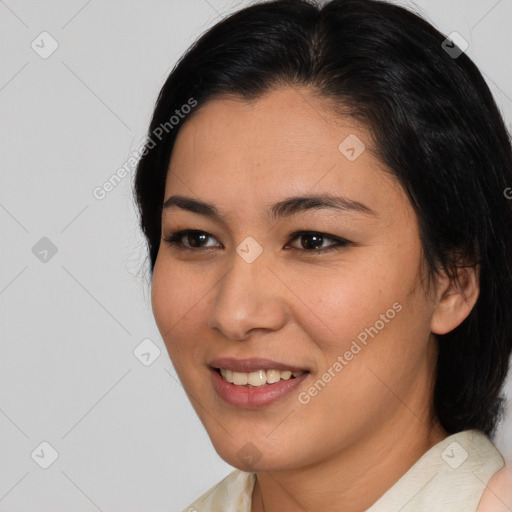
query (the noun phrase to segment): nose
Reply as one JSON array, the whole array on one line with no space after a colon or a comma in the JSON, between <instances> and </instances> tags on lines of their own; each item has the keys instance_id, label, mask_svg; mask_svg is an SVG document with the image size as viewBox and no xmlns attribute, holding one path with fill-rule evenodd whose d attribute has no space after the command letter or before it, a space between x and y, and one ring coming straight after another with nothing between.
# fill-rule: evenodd
<instances>
[{"instance_id":1,"label":"nose","mask_svg":"<svg viewBox=\"0 0 512 512\"><path fill-rule=\"evenodd\" d=\"M240 341L246 340L257 331L275 331L283 327L287 321L288 313L285 302L286 289L272 271L268 267L266 261L261 257L249 264L236 254L232 267L223 278L216 289L216 293L210 313L209 327L220 331L227 338Z\"/></svg>"}]
</instances>

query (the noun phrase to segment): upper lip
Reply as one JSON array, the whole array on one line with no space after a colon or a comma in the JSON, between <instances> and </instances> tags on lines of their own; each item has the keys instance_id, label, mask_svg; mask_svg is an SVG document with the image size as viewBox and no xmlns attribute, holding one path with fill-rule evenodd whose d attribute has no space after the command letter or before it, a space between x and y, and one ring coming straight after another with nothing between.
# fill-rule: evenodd
<instances>
[{"instance_id":1,"label":"upper lip","mask_svg":"<svg viewBox=\"0 0 512 512\"><path fill-rule=\"evenodd\" d=\"M264 358L257 358L239 359L228 357L218 358L210 362L210 366L217 369L226 369L243 373L248 373L262 369L274 369L282 371L290 370L291 371L309 371L304 368L299 367L293 364L283 363Z\"/></svg>"}]
</instances>

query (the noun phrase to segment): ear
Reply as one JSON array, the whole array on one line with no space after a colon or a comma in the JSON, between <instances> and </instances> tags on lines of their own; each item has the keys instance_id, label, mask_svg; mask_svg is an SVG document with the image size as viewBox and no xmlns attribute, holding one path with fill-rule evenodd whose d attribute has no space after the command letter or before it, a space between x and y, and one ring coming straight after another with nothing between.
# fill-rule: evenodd
<instances>
[{"instance_id":1,"label":"ear","mask_svg":"<svg viewBox=\"0 0 512 512\"><path fill-rule=\"evenodd\" d=\"M470 313L476 302L480 291L479 280L479 269L477 265L470 267L461 267L457 269L457 277L451 278L444 273L438 282L436 298L437 300L431 322L431 332L438 334L445 334L453 330L465 320Z\"/></svg>"}]
</instances>

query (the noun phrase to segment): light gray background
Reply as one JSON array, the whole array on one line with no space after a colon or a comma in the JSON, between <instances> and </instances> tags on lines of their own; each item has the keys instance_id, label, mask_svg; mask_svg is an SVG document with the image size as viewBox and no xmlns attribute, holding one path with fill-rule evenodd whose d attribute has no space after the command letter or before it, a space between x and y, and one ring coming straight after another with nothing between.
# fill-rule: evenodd
<instances>
[{"instance_id":1,"label":"light gray background","mask_svg":"<svg viewBox=\"0 0 512 512\"><path fill-rule=\"evenodd\" d=\"M0 292L2 355L0 361L0 512L145 511L179 511L233 469L217 456L175 376L152 316L148 287L143 272L145 249L131 195L133 168L124 180L101 201L91 194L130 158L143 140L158 91L181 53L205 30L226 14L249 2L210 0L89 0L57 1L1 0L0 9L2 182L0 189L0 219L2 228ZM402 3L418 10L446 34L457 31L470 43L467 51L483 72L510 125L512 117L512 32L512 0L433 0ZM147 337L162 351L150 366L144 366L132 352ZM511 417L501 427L495 442L508 457L512 457ZM57 253L43 263L31 249L45 236L57 247ZM30 47L33 41L48 51L51 41L38 35L47 30L60 46L45 60ZM51 452L39 443L46 441L58 452L58 459L46 470L37 465Z\"/></svg>"}]
</instances>

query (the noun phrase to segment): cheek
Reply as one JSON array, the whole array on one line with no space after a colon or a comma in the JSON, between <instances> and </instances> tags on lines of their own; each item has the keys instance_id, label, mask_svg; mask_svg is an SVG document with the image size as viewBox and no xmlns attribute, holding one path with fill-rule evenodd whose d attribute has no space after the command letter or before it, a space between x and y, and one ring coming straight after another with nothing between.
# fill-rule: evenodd
<instances>
[{"instance_id":1,"label":"cheek","mask_svg":"<svg viewBox=\"0 0 512 512\"><path fill-rule=\"evenodd\" d=\"M391 352L404 348L407 354L410 339L426 339L428 335L429 313L421 287L418 273L420 253L419 247L412 247L405 251L394 251L387 248L375 252L375 257L358 261L356 257L349 264L323 269L312 274L304 272L299 280L289 275L290 282L297 283L294 290L297 296L302 298L312 314L301 316L302 327L316 343L324 354L327 362L333 362L337 356L351 349L354 340L359 344L363 352L368 352L367 347L377 345L389 347Z\"/></svg>"},{"instance_id":2,"label":"cheek","mask_svg":"<svg viewBox=\"0 0 512 512\"><path fill-rule=\"evenodd\" d=\"M324 271L320 273L316 272L308 277L293 280L297 283L295 290L296 295L301 298L313 314L307 317L316 320L308 326L302 325L310 334L312 339L318 339L318 335L311 331L321 325L326 336L322 336L325 348L341 349L359 335L364 329L374 325L378 320L380 325L380 315L385 315L386 319L395 317L397 306L393 310L393 304L402 302L406 294L403 279L400 283L391 273L382 272L380 266L375 270L367 267L358 269L354 265L344 269Z\"/></svg>"},{"instance_id":3,"label":"cheek","mask_svg":"<svg viewBox=\"0 0 512 512\"><path fill-rule=\"evenodd\" d=\"M176 260L166 256L165 250L160 249L154 268L151 293L152 308L157 324L169 328L178 323L199 302L206 292L207 284L200 274L200 270L196 271L191 271Z\"/></svg>"},{"instance_id":4,"label":"cheek","mask_svg":"<svg viewBox=\"0 0 512 512\"><path fill-rule=\"evenodd\" d=\"M153 275L151 294L152 309L156 323L173 363L175 357L179 357L184 348L188 348L188 355L192 354L194 347L194 340L199 340L199 336L194 336L192 331L200 325L198 320L202 306L212 288L208 280L202 277L200 272L186 272L175 262L166 262L164 257L159 255L156 262Z\"/></svg>"}]
</instances>

